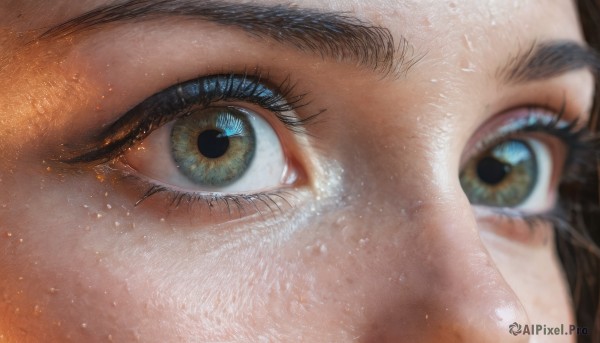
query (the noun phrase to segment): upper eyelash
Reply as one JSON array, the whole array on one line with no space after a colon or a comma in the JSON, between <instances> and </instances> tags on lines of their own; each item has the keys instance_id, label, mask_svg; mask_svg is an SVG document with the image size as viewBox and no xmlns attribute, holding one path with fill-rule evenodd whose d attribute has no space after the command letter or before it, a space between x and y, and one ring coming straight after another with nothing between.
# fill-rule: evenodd
<instances>
[{"instance_id":1,"label":"upper eyelash","mask_svg":"<svg viewBox=\"0 0 600 343\"><path fill-rule=\"evenodd\" d=\"M264 84L262 75L259 70L256 74L220 74L205 76L175 85L155 94L143 101L101 132L94 143L76 153L74 157L59 158L61 161L70 164L97 162L104 163L113 160L119 156L126 150L147 137L152 131L173 120L188 115L193 106L209 107L212 103L229 100L243 101L257 105L273 113L282 123L285 127L294 133L305 133L304 126L314 120L323 110L304 118L300 118L285 113L310 104L304 100L307 94L292 95L295 91L295 85L288 76L276 87L270 88ZM196 90L196 94L190 94L192 90Z\"/></svg>"},{"instance_id":2,"label":"upper eyelash","mask_svg":"<svg viewBox=\"0 0 600 343\"><path fill-rule=\"evenodd\" d=\"M579 118L567 122L562 121L566 107L564 103L560 110L552 115L540 115L540 107L534 106L529 107L530 114L525 119L528 124L506 133L494 135L485 140L477 151L482 151L492 146L508 139L519 137L525 133L540 132L558 138L567 148L567 155L561 175L560 184L577 180L585 174L589 168L595 168L596 164L595 154L599 146L600 135L594 133L588 128L584 126L578 128ZM502 208L497 208L496 214L503 218L511 220L518 219L523 220L533 230L539 223L549 223L557 228L565 219L566 215L558 202L553 209L545 213L528 214L517 211L508 211Z\"/></svg>"},{"instance_id":3,"label":"upper eyelash","mask_svg":"<svg viewBox=\"0 0 600 343\"><path fill-rule=\"evenodd\" d=\"M508 139L519 137L525 133L533 133L538 132L546 134L559 139L567 148L567 154L564 165L562 176L562 180L571 180L581 174L579 168L586 168L590 163L590 157L598 146L598 137L591 132L586 126L578 127L579 119L577 118L567 122L561 120L565 113L566 104L563 104L558 112L550 114L540 114L540 107L532 106L528 107L529 115L524 118L527 124L507 133L500 133L489 137L479 144L480 146L476 150L481 151L486 149Z\"/></svg>"}]
</instances>

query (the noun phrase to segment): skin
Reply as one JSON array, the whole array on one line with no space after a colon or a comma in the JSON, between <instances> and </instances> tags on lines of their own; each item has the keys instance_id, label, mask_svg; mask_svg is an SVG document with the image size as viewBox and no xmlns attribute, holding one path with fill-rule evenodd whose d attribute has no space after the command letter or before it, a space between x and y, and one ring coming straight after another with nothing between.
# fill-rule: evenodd
<instances>
[{"instance_id":1,"label":"skin","mask_svg":"<svg viewBox=\"0 0 600 343\"><path fill-rule=\"evenodd\" d=\"M65 39L24 46L31 30L61 22L104 3L100 0L54 5L17 1L0 5L0 23L10 23L0 33L0 243L0 342L130 341L155 342L301 341L312 342L516 342L520 341L573 342L574 336L513 336L507 331L510 323L555 325L575 323L568 288L555 252L551 224L539 224L532 230L520 219L511 221L470 204L457 178L463 158L480 126L508 110L533 103L556 108L567 98L566 119L573 119L591 108L592 74L582 70L535 82L508 84L497 78L496 70L533 42L561 38L583 43L573 3L567 0L493 1L297 1L298 6L343 11L388 28L395 37L405 36L420 61L400 77L384 77L349 63L336 63L231 29L204 22L164 19L115 25ZM305 115L328 109L307 129L313 136L295 136L270 119L302 177L290 190L289 204L278 200L281 210L229 215L223 205L210 212L200 204L167 209L165 196L157 195L134 207L145 189L137 182L117 177L118 172L95 168L68 168L51 160L100 125L109 123L152 94L181 81L225 70L243 71L245 66L259 66L277 81L290 75L311 103L298 111ZM555 180L547 196L555 196Z\"/></svg>"}]
</instances>

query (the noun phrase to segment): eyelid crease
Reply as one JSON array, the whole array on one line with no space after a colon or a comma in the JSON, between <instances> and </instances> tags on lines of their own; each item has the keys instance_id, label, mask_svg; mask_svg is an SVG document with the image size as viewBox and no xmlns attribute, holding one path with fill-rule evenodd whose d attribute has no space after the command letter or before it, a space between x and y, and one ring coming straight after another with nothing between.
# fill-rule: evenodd
<instances>
[{"instance_id":1,"label":"eyelid crease","mask_svg":"<svg viewBox=\"0 0 600 343\"><path fill-rule=\"evenodd\" d=\"M309 104L303 100L307 94L291 95L296 90L288 75L274 90L264 84L259 70L255 75L243 74L221 74L205 76L172 86L151 96L130 110L105 129L85 148L75 152L73 157L60 157L58 161L69 164L90 163L94 162L105 163L117 157L127 149L146 138L152 131L173 120L188 115L195 106L205 108L216 102L232 100L243 101L257 105L273 113L287 129L296 134L305 133L304 127L319 116L325 109L304 118L300 118L286 113Z\"/></svg>"}]
</instances>

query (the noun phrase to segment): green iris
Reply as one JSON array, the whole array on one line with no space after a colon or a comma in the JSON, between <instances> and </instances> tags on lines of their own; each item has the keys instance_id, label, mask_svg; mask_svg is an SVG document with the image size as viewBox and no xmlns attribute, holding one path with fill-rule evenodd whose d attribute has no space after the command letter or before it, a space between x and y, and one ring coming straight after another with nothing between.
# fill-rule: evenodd
<instances>
[{"instance_id":1,"label":"green iris","mask_svg":"<svg viewBox=\"0 0 600 343\"><path fill-rule=\"evenodd\" d=\"M472 204L476 204L497 207L514 207L524 202L532 192L537 182L538 167L535 155L531 147L526 142L519 140L508 140L495 146L479 156L470 160L460 174L460 180L462 187Z\"/></svg>"},{"instance_id":2,"label":"green iris","mask_svg":"<svg viewBox=\"0 0 600 343\"><path fill-rule=\"evenodd\" d=\"M254 130L245 113L230 107L223 107L198 110L175 122L171 134L171 144L173 157L180 171L193 183L204 186L217 187L227 186L240 178L247 170L254 156L256 148L256 139Z\"/></svg>"}]
</instances>

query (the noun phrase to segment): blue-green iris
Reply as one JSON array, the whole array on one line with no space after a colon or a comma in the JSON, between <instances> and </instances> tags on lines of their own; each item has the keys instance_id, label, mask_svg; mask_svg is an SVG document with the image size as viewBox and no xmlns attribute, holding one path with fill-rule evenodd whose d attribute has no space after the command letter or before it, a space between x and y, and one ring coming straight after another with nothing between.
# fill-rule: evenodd
<instances>
[{"instance_id":1,"label":"blue-green iris","mask_svg":"<svg viewBox=\"0 0 600 343\"><path fill-rule=\"evenodd\" d=\"M247 170L255 154L256 146L256 139L254 130L248 119L246 114L232 107L223 107L198 110L175 122L171 134L171 143L174 160L179 169L189 180L198 185L214 187L221 187L229 185L241 177Z\"/></svg>"},{"instance_id":2,"label":"blue-green iris","mask_svg":"<svg viewBox=\"0 0 600 343\"><path fill-rule=\"evenodd\" d=\"M470 160L460 174L460 180L462 187L471 203L495 207L514 207L524 202L532 192L537 182L538 172L538 167L535 155L530 145L521 140L508 140L495 146L479 156Z\"/></svg>"}]
</instances>

